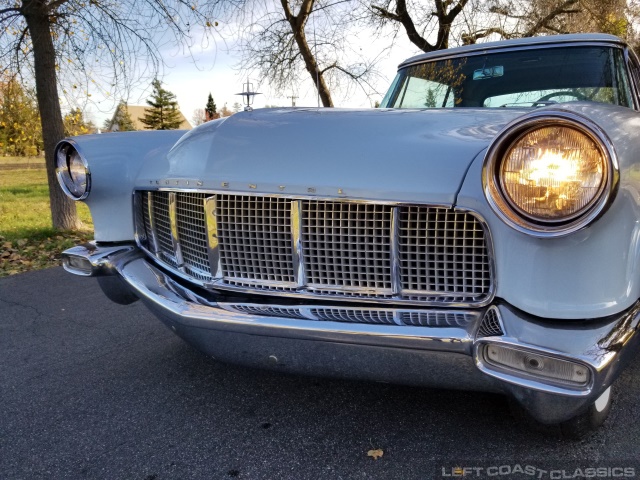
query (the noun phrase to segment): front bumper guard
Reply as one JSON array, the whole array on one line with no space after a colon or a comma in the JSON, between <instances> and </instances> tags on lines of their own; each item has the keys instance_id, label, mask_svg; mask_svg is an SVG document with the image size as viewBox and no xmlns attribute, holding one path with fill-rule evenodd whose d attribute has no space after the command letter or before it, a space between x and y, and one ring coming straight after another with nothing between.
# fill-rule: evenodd
<instances>
[{"instance_id":1,"label":"front bumper guard","mask_svg":"<svg viewBox=\"0 0 640 480\"><path fill-rule=\"evenodd\" d=\"M618 315L601 319L570 321L546 320L529 316L505 303L496 302L491 308L498 311L502 330L500 335L478 336L486 308L468 312L469 323L435 327L341 322L287 317L288 308L303 312L323 307L316 305L280 305L230 302L185 286L149 261L137 247L128 244L104 246L90 243L63 252L63 266L72 273L87 276L111 275L145 303L147 307L177 334L203 352L223 361L314 375L327 375L424 386L506 393L516 400L535 418L544 423L557 423L570 419L587 408L610 386L637 351L639 339L640 302ZM570 387L528 374L497 368L483 360L482 349L489 344L508 346L585 365L591 372L590 382L582 387ZM354 311L371 309L365 304L347 304L343 309ZM461 313L456 309L447 309L452 315Z\"/></svg>"}]
</instances>

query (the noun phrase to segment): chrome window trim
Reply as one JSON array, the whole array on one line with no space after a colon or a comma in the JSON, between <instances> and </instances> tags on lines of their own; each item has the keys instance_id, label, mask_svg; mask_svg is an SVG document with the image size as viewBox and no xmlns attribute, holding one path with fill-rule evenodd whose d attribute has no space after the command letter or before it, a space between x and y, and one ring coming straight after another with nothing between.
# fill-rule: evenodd
<instances>
[{"instance_id":1,"label":"chrome window trim","mask_svg":"<svg viewBox=\"0 0 640 480\"><path fill-rule=\"evenodd\" d=\"M626 69L632 86L633 94L634 108L636 111L640 110L640 84L638 83L640 80L640 62L635 52L628 47L624 48L624 57L626 65ZM637 75L632 74L632 70L635 68Z\"/></svg>"},{"instance_id":2,"label":"chrome window trim","mask_svg":"<svg viewBox=\"0 0 640 480\"><path fill-rule=\"evenodd\" d=\"M387 205L398 207L414 205L445 209L473 215L483 230L487 251L487 263L490 283L485 298L477 302L450 302L445 299L462 296L454 292L436 292L401 290L402 294L406 296L407 292L415 296L428 296L439 297L438 300L418 300L402 298L391 289L387 291L382 289L367 289L359 287L332 287L325 285L299 284L299 280L295 283L259 281L254 282L269 288L252 288L224 283L230 280L239 283L249 284L254 283L251 279L236 279L223 276L219 261L219 253L216 238L209 232L210 257L217 261L217 271L210 281L201 280L189 275L183 268L176 268L152 252L136 237L136 243L140 249L146 253L152 261L182 279L211 291L225 291L248 295L275 296L297 299L328 300L337 302L354 303L412 305L416 306L458 308L484 308L494 300L497 287L493 241L488 224L482 215L471 209L421 202L380 201L368 199L348 199L340 197L322 197L307 195L262 194L258 192L251 192L189 188L152 187L136 187L133 194L137 195L154 191L236 195L264 196L290 199L294 202L308 199L368 204ZM346 296L322 292L328 288L358 294L363 296ZM388 294L388 298L370 298L367 294ZM215 218L207 219L207 229L210 225L215 225ZM212 197L206 197L205 205L210 204ZM215 205L206 207L215 210Z\"/></svg>"},{"instance_id":3,"label":"chrome window trim","mask_svg":"<svg viewBox=\"0 0 640 480\"><path fill-rule=\"evenodd\" d=\"M505 223L519 232L540 238L553 238L568 235L584 228L600 217L610 205L616 195L619 182L619 166L616 153L612 142L601 128L584 116L560 109L554 110L534 111L508 124L492 142L487 150L483 164L482 180L485 197L492 209ZM497 167L503 159L504 152L526 131L547 125L563 125L576 129L590 137L600 148L605 157L607 168L605 183L602 190L587 211L560 221L537 222L526 218L511 206L503 193L497 173Z\"/></svg>"},{"instance_id":4,"label":"chrome window trim","mask_svg":"<svg viewBox=\"0 0 640 480\"><path fill-rule=\"evenodd\" d=\"M398 68L398 71L413 66L436 61L448 60L456 58L461 58L514 51L545 50L554 48L593 47L605 47L616 48L624 50L626 44L619 42L604 40L591 40L587 41L571 40L572 41L553 43L539 43L524 45L506 46L502 45L490 46L484 48L480 47L476 50L462 52L452 53L443 50L441 55L435 55L418 59L407 63L401 63Z\"/></svg>"}]
</instances>

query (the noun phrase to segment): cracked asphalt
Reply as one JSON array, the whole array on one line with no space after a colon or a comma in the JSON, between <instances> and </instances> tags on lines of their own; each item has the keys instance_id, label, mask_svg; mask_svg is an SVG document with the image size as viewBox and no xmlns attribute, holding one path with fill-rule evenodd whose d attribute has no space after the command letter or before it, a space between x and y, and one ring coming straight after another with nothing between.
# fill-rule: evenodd
<instances>
[{"instance_id":1,"label":"cracked asphalt","mask_svg":"<svg viewBox=\"0 0 640 480\"><path fill-rule=\"evenodd\" d=\"M197 352L177 338L139 303L124 307L112 303L103 296L95 279L78 278L57 268L0 279L0 479L230 479L431 479L455 475L451 467L503 468L494 472L518 471L516 465L536 467L539 475L499 475L494 478L549 478L552 471L570 472L576 479L575 470L598 466L635 468L634 475L638 474L640 428L640 357L620 377L611 416L603 428L586 440L569 442L545 438L521 428L510 416L505 399L498 395L423 389L383 384L291 376L221 364ZM382 449L385 455L376 461L367 456L368 449ZM466 478L485 478L482 470L471 471Z\"/></svg>"}]
</instances>

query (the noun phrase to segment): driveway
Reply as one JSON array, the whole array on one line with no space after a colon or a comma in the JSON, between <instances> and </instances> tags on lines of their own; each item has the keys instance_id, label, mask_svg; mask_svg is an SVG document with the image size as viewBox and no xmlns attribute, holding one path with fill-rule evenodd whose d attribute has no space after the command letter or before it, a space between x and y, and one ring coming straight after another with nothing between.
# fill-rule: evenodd
<instances>
[{"instance_id":1,"label":"driveway","mask_svg":"<svg viewBox=\"0 0 640 480\"><path fill-rule=\"evenodd\" d=\"M56 268L0 279L0 479L68 478L131 479L149 480L198 478L207 479L427 479L463 476L470 478L592 478L637 477L640 473L640 421L640 356L621 377L611 416L603 428L587 440L570 442L548 439L520 428L511 417L502 396L468 392L440 391L390 385L290 376L221 364L193 350L162 325L139 303L124 307L111 303L103 296L95 280L78 278ZM380 448L384 455L376 461L366 453Z\"/></svg>"}]
</instances>

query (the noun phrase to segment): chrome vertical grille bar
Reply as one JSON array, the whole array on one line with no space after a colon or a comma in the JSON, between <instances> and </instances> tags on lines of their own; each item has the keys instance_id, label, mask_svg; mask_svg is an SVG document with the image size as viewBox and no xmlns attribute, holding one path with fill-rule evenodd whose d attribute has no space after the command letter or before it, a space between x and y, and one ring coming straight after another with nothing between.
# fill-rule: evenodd
<instances>
[{"instance_id":1,"label":"chrome vertical grille bar","mask_svg":"<svg viewBox=\"0 0 640 480\"><path fill-rule=\"evenodd\" d=\"M177 193L172 191L169 195L169 211L170 231L174 254L178 267L182 267L184 264L184 260L182 254L178 231L176 210L177 212Z\"/></svg>"},{"instance_id":2,"label":"chrome vertical grille bar","mask_svg":"<svg viewBox=\"0 0 640 480\"><path fill-rule=\"evenodd\" d=\"M394 296L401 295L402 289L402 274L400 258L399 241L399 207L394 207L391 211L390 247L391 265L391 280L392 292Z\"/></svg>"},{"instance_id":3,"label":"chrome vertical grille bar","mask_svg":"<svg viewBox=\"0 0 640 480\"><path fill-rule=\"evenodd\" d=\"M299 200L293 200L291 203L291 231L292 243L293 263L294 279L298 286L298 288L304 288L306 285L306 281L304 257L303 247L301 238L302 232L302 217L301 213L302 209L302 202Z\"/></svg>"},{"instance_id":4,"label":"chrome vertical grille bar","mask_svg":"<svg viewBox=\"0 0 640 480\"><path fill-rule=\"evenodd\" d=\"M213 279L221 279L223 275L220 254L217 219L216 215L217 195L204 199L205 218L207 231L207 238L208 256Z\"/></svg>"},{"instance_id":5,"label":"chrome vertical grille bar","mask_svg":"<svg viewBox=\"0 0 640 480\"><path fill-rule=\"evenodd\" d=\"M154 197L153 192L146 192L147 203L147 207L146 218L148 223L147 228L147 234L149 238L149 247L154 254L158 254L159 250L156 228L154 212Z\"/></svg>"}]
</instances>

